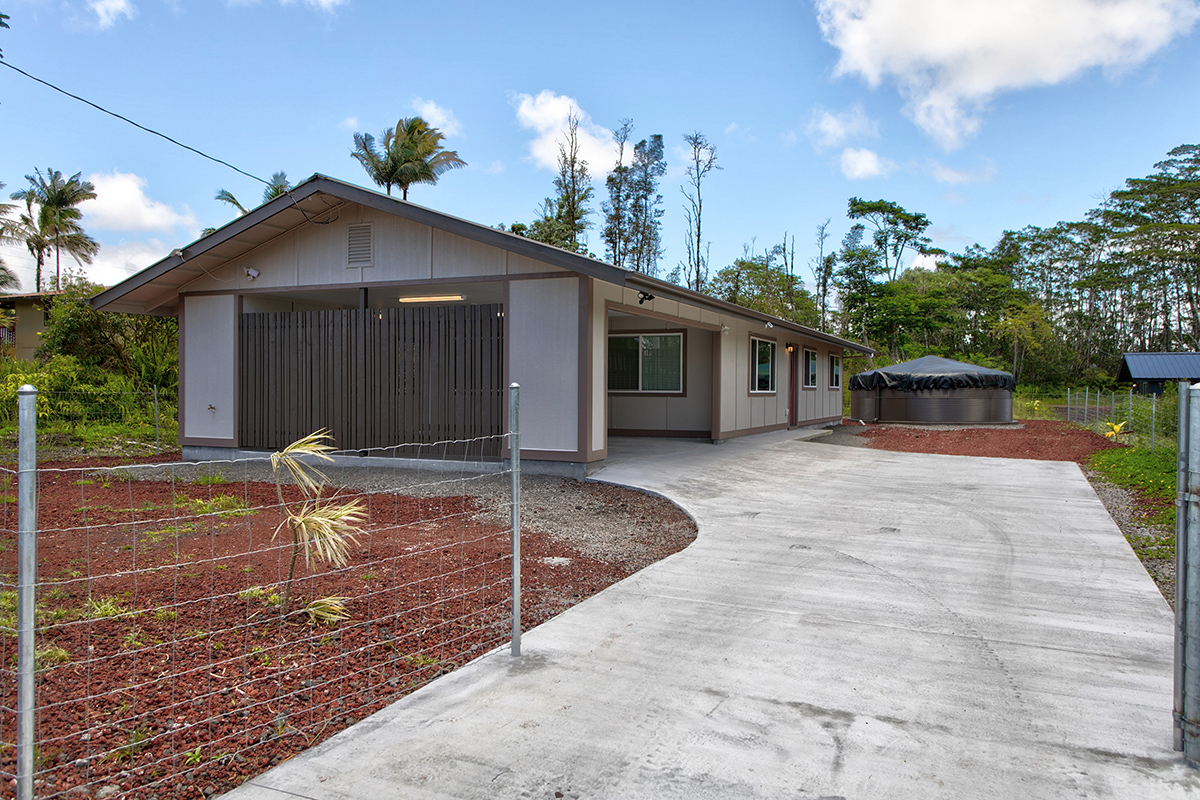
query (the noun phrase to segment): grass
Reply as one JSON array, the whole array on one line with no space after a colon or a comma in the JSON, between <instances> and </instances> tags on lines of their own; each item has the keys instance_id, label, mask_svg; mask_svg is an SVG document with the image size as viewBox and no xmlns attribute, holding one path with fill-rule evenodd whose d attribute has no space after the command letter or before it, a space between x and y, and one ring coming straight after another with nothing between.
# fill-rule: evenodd
<instances>
[{"instance_id":1,"label":"grass","mask_svg":"<svg viewBox=\"0 0 1200 800\"><path fill-rule=\"evenodd\" d=\"M1125 447L1098 451L1089 456L1088 465L1107 480L1129 491L1136 498L1141 524L1151 532L1147 535L1129 537L1131 546L1140 559L1173 558L1175 554L1175 534L1176 454L1173 449L1160 448L1152 452L1146 449Z\"/></svg>"},{"instance_id":2,"label":"grass","mask_svg":"<svg viewBox=\"0 0 1200 800\"><path fill-rule=\"evenodd\" d=\"M243 499L230 495L217 495L210 500L198 499L185 500L185 505L190 513L198 515L214 515L220 518L226 518L246 516L252 513Z\"/></svg>"},{"instance_id":3,"label":"grass","mask_svg":"<svg viewBox=\"0 0 1200 800\"><path fill-rule=\"evenodd\" d=\"M98 599L92 598L87 600L86 607L87 617L95 619L116 617L126 612L126 609L119 605L114 598L107 597Z\"/></svg>"}]
</instances>

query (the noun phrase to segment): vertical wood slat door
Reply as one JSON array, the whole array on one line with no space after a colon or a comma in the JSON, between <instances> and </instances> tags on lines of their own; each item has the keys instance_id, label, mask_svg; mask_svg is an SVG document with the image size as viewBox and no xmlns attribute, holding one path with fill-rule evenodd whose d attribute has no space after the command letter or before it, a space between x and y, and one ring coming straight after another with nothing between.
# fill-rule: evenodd
<instances>
[{"instance_id":1,"label":"vertical wood slat door","mask_svg":"<svg viewBox=\"0 0 1200 800\"><path fill-rule=\"evenodd\" d=\"M500 458L501 442L496 437L501 431L503 392L501 305L435 306L405 308L244 314L241 318L240 446L247 448L277 450L318 429L328 429L340 450L391 449L375 455Z\"/></svg>"}]
</instances>

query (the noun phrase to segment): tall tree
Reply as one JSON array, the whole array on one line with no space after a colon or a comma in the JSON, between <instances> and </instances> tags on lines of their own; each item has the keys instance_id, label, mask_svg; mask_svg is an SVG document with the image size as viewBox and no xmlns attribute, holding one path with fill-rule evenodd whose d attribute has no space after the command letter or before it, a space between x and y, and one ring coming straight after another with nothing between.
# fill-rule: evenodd
<instances>
[{"instance_id":1,"label":"tall tree","mask_svg":"<svg viewBox=\"0 0 1200 800\"><path fill-rule=\"evenodd\" d=\"M828 228L832 221L828 217L824 222L817 225L815 239L818 251L811 263L816 290L815 299L819 314L818 323L818 330L827 331L827 321L829 305L829 290L837 260L836 253L825 254L825 245L829 237Z\"/></svg>"},{"instance_id":2,"label":"tall tree","mask_svg":"<svg viewBox=\"0 0 1200 800\"><path fill-rule=\"evenodd\" d=\"M35 291L42 292L42 274L46 260L52 247L52 236L48 215L44 213L42 208L34 203L32 196L27 196L25 200L25 212L19 214L15 221L7 221L4 230L4 237L6 241L23 244L35 261Z\"/></svg>"},{"instance_id":3,"label":"tall tree","mask_svg":"<svg viewBox=\"0 0 1200 800\"><path fill-rule=\"evenodd\" d=\"M686 259L683 272L686 285L696 291L701 291L707 278L709 249L703 239L702 226L702 185L704 180L712 171L722 169L717 163L716 149L701 132L697 131L683 137L690 150L686 172L687 181L681 189L686 201L684 208L687 226Z\"/></svg>"},{"instance_id":4,"label":"tall tree","mask_svg":"<svg viewBox=\"0 0 1200 800\"><path fill-rule=\"evenodd\" d=\"M81 180L79 172L69 178L64 178L61 172L48 168L44 176L39 169L35 169L34 175L25 175L30 187L14 192L11 198L19 200L32 199L48 217L55 256L55 289L61 289L61 254L64 250L79 263L90 263L99 250L99 244L84 232L81 225L82 213L78 208L79 203L96 198L95 186L89 181Z\"/></svg>"},{"instance_id":5,"label":"tall tree","mask_svg":"<svg viewBox=\"0 0 1200 800\"><path fill-rule=\"evenodd\" d=\"M631 202L630 215L631 221L630 264L634 270L656 277L659 270L658 263L662 255L661 225L663 196L658 191L659 181L666 171L663 137L658 133L635 144L631 172Z\"/></svg>"},{"instance_id":6,"label":"tall tree","mask_svg":"<svg viewBox=\"0 0 1200 800\"><path fill-rule=\"evenodd\" d=\"M624 269L630 256L632 235L632 182L631 167L625 163L625 150L633 127L631 119L624 119L613 133L613 140L617 146L617 161L605 182L609 198L601 204L605 225L602 236L606 246L606 255L610 263Z\"/></svg>"},{"instance_id":7,"label":"tall tree","mask_svg":"<svg viewBox=\"0 0 1200 800\"><path fill-rule=\"evenodd\" d=\"M272 174L264 189L262 197L262 205L288 192L292 187L284 171L279 171ZM215 199L226 203L236 208L243 217L249 210L243 206L232 193L224 189L220 189L215 196Z\"/></svg>"},{"instance_id":8,"label":"tall tree","mask_svg":"<svg viewBox=\"0 0 1200 800\"><path fill-rule=\"evenodd\" d=\"M576 252L586 252L587 248L582 238L591 223L588 217L592 212L589 205L594 193L587 162L581 155L578 131L579 119L577 114L571 113L568 118L568 125L564 132L564 140L559 142L558 174L554 181L556 193L555 198L546 198L539 210L539 217L529 226L528 236L533 239Z\"/></svg>"},{"instance_id":9,"label":"tall tree","mask_svg":"<svg viewBox=\"0 0 1200 800\"><path fill-rule=\"evenodd\" d=\"M431 127L421 116L399 119L396 127L386 129L378 146L373 135L354 133L355 147L351 154L361 164L368 175L377 185L384 186L389 196L394 185L402 190L402 199L407 200L408 188L414 184L435 184L440 176L448 171L467 166L455 151L445 150L442 146L445 136L439 129Z\"/></svg>"},{"instance_id":10,"label":"tall tree","mask_svg":"<svg viewBox=\"0 0 1200 800\"><path fill-rule=\"evenodd\" d=\"M924 234L930 223L926 215L907 211L896 203L884 200L866 201L854 196L848 203L848 217L852 220L864 220L873 227L872 240L880 255L884 271L889 280L894 280L899 276L903 254L908 248L923 254L930 246L931 242Z\"/></svg>"}]
</instances>

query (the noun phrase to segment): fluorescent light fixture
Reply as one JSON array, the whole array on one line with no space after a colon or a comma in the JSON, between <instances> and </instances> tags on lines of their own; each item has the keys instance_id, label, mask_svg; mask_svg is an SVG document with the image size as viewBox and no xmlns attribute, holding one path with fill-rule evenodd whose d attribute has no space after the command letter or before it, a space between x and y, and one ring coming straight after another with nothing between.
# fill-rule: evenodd
<instances>
[{"instance_id":1,"label":"fluorescent light fixture","mask_svg":"<svg viewBox=\"0 0 1200 800\"><path fill-rule=\"evenodd\" d=\"M463 300L463 295L458 294L452 295L433 295L421 296L401 297L397 298L400 303L423 303L438 302L459 301Z\"/></svg>"}]
</instances>

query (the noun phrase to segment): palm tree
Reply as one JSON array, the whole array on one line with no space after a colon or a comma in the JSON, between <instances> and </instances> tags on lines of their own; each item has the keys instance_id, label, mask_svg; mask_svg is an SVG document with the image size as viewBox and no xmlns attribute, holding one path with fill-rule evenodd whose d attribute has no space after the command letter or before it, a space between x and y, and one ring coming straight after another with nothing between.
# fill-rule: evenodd
<instances>
[{"instance_id":1,"label":"palm tree","mask_svg":"<svg viewBox=\"0 0 1200 800\"><path fill-rule=\"evenodd\" d=\"M12 221L8 219L16 205L5 203L0 203L0 242L20 241L9 234ZM0 288L14 288L18 286L19 282L15 275L4 263L0 257ZM3 190L5 184L0 181L0 190ZM0 19L0 25L4 25L2 19ZM0 18L6 15L0 14Z\"/></svg>"},{"instance_id":2,"label":"palm tree","mask_svg":"<svg viewBox=\"0 0 1200 800\"><path fill-rule=\"evenodd\" d=\"M79 263L90 263L99 250L99 244L84 232L81 225L82 213L77 207L82 202L96 198L95 186L89 181L80 179L81 172L65 179L61 172L48 168L45 176L36 168L34 175L25 175L30 187L11 194L13 199L26 201L32 221L32 203L39 205L39 217L45 215L51 233L51 243L55 253L55 289L61 288L61 253L64 249Z\"/></svg>"},{"instance_id":3,"label":"palm tree","mask_svg":"<svg viewBox=\"0 0 1200 800\"><path fill-rule=\"evenodd\" d=\"M467 166L455 151L447 151L440 145L445 137L438 129L430 127L420 116L399 119L396 127L387 129L382 136L382 148L377 148L375 138L369 134L354 133L355 148L351 155L361 164L368 175L377 185L384 186L389 196L392 186L400 186L403 200L407 200L408 186L418 183L435 184L440 176L450 170Z\"/></svg>"},{"instance_id":4,"label":"palm tree","mask_svg":"<svg viewBox=\"0 0 1200 800\"><path fill-rule=\"evenodd\" d=\"M6 241L23 243L36 262L35 284L37 292L42 291L42 273L46 258L53 245L53 236L50 218L44 207L36 206L31 195L25 197L25 213L20 214L15 221L6 221L3 236Z\"/></svg>"},{"instance_id":5,"label":"palm tree","mask_svg":"<svg viewBox=\"0 0 1200 800\"><path fill-rule=\"evenodd\" d=\"M288 192L292 188L284 170L273 173L264 190L262 202L264 204L275 198ZM221 188L216 195L215 199L234 206L242 216L250 212L237 199L234 195L227 190Z\"/></svg>"}]
</instances>

